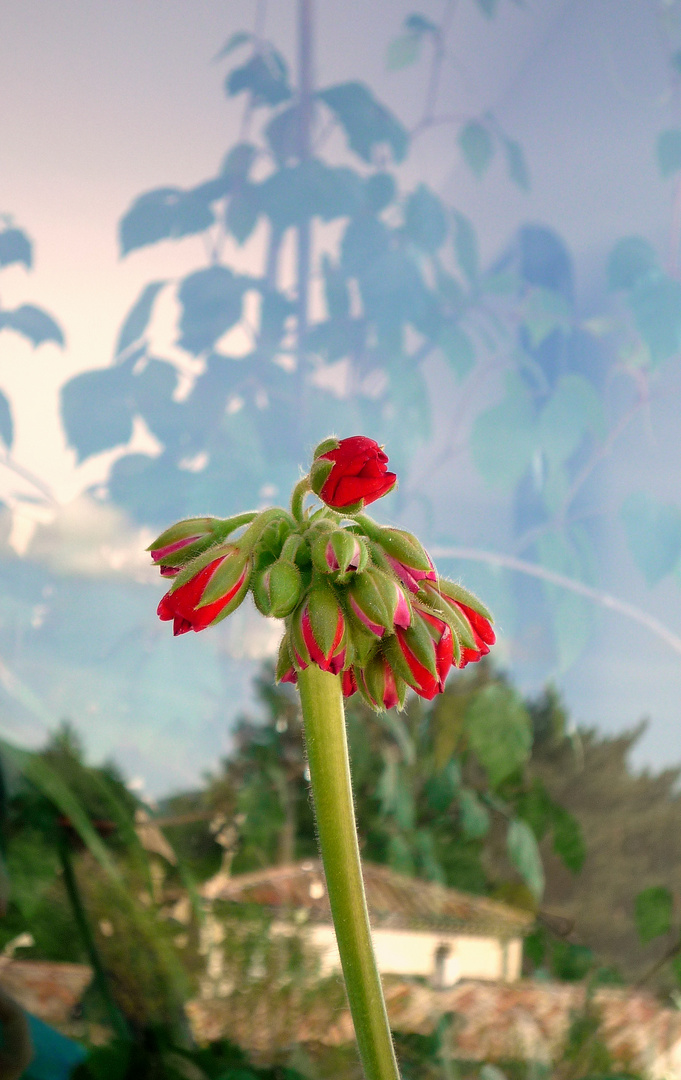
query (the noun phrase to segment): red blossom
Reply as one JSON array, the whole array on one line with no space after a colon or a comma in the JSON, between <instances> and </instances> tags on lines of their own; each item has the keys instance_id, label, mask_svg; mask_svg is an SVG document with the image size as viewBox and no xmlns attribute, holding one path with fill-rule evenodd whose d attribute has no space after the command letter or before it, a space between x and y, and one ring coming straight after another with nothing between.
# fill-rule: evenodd
<instances>
[{"instance_id":1,"label":"red blossom","mask_svg":"<svg viewBox=\"0 0 681 1080\"><path fill-rule=\"evenodd\" d=\"M363 436L353 436L340 441L338 447L320 455L319 459L333 461L333 466L319 493L320 499L332 508L339 509L359 503L366 505L375 501L389 492L396 482L396 474L387 471L388 456L376 442Z\"/></svg>"},{"instance_id":2,"label":"red blossom","mask_svg":"<svg viewBox=\"0 0 681 1080\"><path fill-rule=\"evenodd\" d=\"M162 621L173 621L173 634L177 636L193 630L198 632L214 622L224 609L244 588L250 567L247 561L235 582L215 601L199 606L205 592L214 575L225 561L239 555L237 549L233 549L208 563L183 585L165 594L158 605L157 614Z\"/></svg>"}]
</instances>

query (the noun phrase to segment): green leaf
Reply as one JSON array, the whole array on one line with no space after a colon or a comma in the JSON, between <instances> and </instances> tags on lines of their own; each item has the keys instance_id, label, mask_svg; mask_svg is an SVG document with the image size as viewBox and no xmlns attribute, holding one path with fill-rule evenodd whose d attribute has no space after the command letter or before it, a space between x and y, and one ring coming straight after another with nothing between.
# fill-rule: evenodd
<instances>
[{"instance_id":1,"label":"green leaf","mask_svg":"<svg viewBox=\"0 0 681 1080\"><path fill-rule=\"evenodd\" d=\"M478 416L473 426L470 443L473 459L482 476L489 484L496 485L506 491L512 491L527 469L538 444L534 411L529 392L520 377L513 372L507 375L507 393L501 403Z\"/></svg>"},{"instance_id":2,"label":"green leaf","mask_svg":"<svg viewBox=\"0 0 681 1080\"><path fill-rule=\"evenodd\" d=\"M669 129L660 133L657 140L656 150L658 165L662 177L666 178L681 170L681 129Z\"/></svg>"},{"instance_id":3,"label":"green leaf","mask_svg":"<svg viewBox=\"0 0 681 1080\"><path fill-rule=\"evenodd\" d=\"M420 36L427 34L437 37L440 35L440 28L431 20L419 13L415 13L406 17L404 21L405 28L411 32Z\"/></svg>"},{"instance_id":4,"label":"green leaf","mask_svg":"<svg viewBox=\"0 0 681 1080\"><path fill-rule=\"evenodd\" d=\"M288 69L283 57L274 49L266 52L258 52L243 65L230 72L225 81L225 90L228 96L234 96L244 91L250 94L252 107L274 106L291 97L291 91L288 80Z\"/></svg>"},{"instance_id":5,"label":"green leaf","mask_svg":"<svg viewBox=\"0 0 681 1080\"><path fill-rule=\"evenodd\" d=\"M506 686L494 684L486 687L474 696L466 712L465 720L469 746L487 773L491 787L497 787L528 759L532 743L532 729L529 714L513 690Z\"/></svg>"},{"instance_id":6,"label":"green leaf","mask_svg":"<svg viewBox=\"0 0 681 1080\"><path fill-rule=\"evenodd\" d=\"M681 509L673 504L664 504L646 493L640 492L629 495L620 510L630 550L638 567L644 575L648 586L653 587L676 568L681 554Z\"/></svg>"},{"instance_id":7,"label":"green leaf","mask_svg":"<svg viewBox=\"0 0 681 1080\"><path fill-rule=\"evenodd\" d=\"M507 835L507 850L510 861L517 870L537 901L541 900L544 890L545 881L543 868L537 842L532 830L526 822L519 819L514 819L509 824Z\"/></svg>"},{"instance_id":8,"label":"green leaf","mask_svg":"<svg viewBox=\"0 0 681 1080\"><path fill-rule=\"evenodd\" d=\"M118 228L122 256L141 247L156 243L164 239L178 239L204 231L214 223L214 216L207 199L195 191L183 192L177 188L159 188L144 194L136 200L121 220Z\"/></svg>"},{"instance_id":9,"label":"green leaf","mask_svg":"<svg viewBox=\"0 0 681 1080\"><path fill-rule=\"evenodd\" d=\"M643 280L634 288L628 300L638 329L650 352L651 361L654 366L676 355L681 347L681 282L661 276L655 280Z\"/></svg>"},{"instance_id":10,"label":"green leaf","mask_svg":"<svg viewBox=\"0 0 681 1080\"><path fill-rule=\"evenodd\" d=\"M79 462L94 454L128 442L132 434L132 416L129 398L131 387L131 376L128 364L81 373L70 380L61 389L61 407L62 417L69 445L75 448Z\"/></svg>"},{"instance_id":11,"label":"green leaf","mask_svg":"<svg viewBox=\"0 0 681 1080\"><path fill-rule=\"evenodd\" d=\"M394 160L399 163L405 159L409 142L408 132L394 114L377 101L369 89L362 83L353 81L336 85L318 92L318 96L336 116L345 131L350 148L365 162L372 163L374 148L387 143L391 148Z\"/></svg>"},{"instance_id":12,"label":"green leaf","mask_svg":"<svg viewBox=\"0 0 681 1080\"><path fill-rule=\"evenodd\" d=\"M468 165L477 179L481 179L489 166L494 152L494 144L487 128L478 121L470 121L463 128L458 137L459 146Z\"/></svg>"},{"instance_id":13,"label":"green leaf","mask_svg":"<svg viewBox=\"0 0 681 1080\"><path fill-rule=\"evenodd\" d=\"M458 799L461 829L465 839L469 840L480 839L488 833L491 823L489 811L480 800L476 792L468 788L464 788L459 792Z\"/></svg>"},{"instance_id":14,"label":"green leaf","mask_svg":"<svg viewBox=\"0 0 681 1080\"><path fill-rule=\"evenodd\" d=\"M148 284L143 290L141 294L129 312L120 331L114 354L118 357L141 338L147 327L155 300L159 292L166 285L165 280Z\"/></svg>"},{"instance_id":15,"label":"green leaf","mask_svg":"<svg viewBox=\"0 0 681 1080\"><path fill-rule=\"evenodd\" d=\"M229 201L225 217L226 226L237 241L240 246L249 238L255 227L262 208L260 186L246 182L242 182Z\"/></svg>"},{"instance_id":16,"label":"green leaf","mask_svg":"<svg viewBox=\"0 0 681 1080\"><path fill-rule=\"evenodd\" d=\"M388 47L386 61L387 70L398 70L408 66L415 62L420 55L421 39L417 33L409 32L401 35L394 39Z\"/></svg>"},{"instance_id":17,"label":"green leaf","mask_svg":"<svg viewBox=\"0 0 681 1080\"><path fill-rule=\"evenodd\" d=\"M571 374L560 378L552 395L540 415L538 429L539 437L550 465L554 468L568 460L580 444L587 430L598 432L603 430L604 422L600 398L592 383L581 375Z\"/></svg>"},{"instance_id":18,"label":"green leaf","mask_svg":"<svg viewBox=\"0 0 681 1080\"><path fill-rule=\"evenodd\" d=\"M461 270L472 285L477 279L479 271L479 260L477 235L473 225L469 218L455 210L454 215L455 226L454 239L454 246L457 262Z\"/></svg>"},{"instance_id":19,"label":"green leaf","mask_svg":"<svg viewBox=\"0 0 681 1080\"><path fill-rule=\"evenodd\" d=\"M286 164L291 160L298 157L300 150L300 110L298 105L291 105L276 114L266 127L264 132L268 142L274 153L277 160L280 165Z\"/></svg>"},{"instance_id":20,"label":"green leaf","mask_svg":"<svg viewBox=\"0 0 681 1080\"><path fill-rule=\"evenodd\" d=\"M13 438L13 422L11 410L9 402L5 394L0 391L0 436L7 449L11 449Z\"/></svg>"},{"instance_id":21,"label":"green leaf","mask_svg":"<svg viewBox=\"0 0 681 1080\"><path fill-rule=\"evenodd\" d=\"M563 295L555 290L541 287L533 287L529 293L526 301L523 319L523 324L527 330L533 348L540 346L546 338L556 330L569 331L572 321L572 312L569 304Z\"/></svg>"},{"instance_id":22,"label":"green leaf","mask_svg":"<svg viewBox=\"0 0 681 1080\"><path fill-rule=\"evenodd\" d=\"M429 777L424 787L424 792L428 805L434 810L443 814L450 806L461 785L461 771L457 761L451 759L442 770Z\"/></svg>"},{"instance_id":23,"label":"green leaf","mask_svg":"<svg viewBox=\"0 0 681 1080\"><path fill-rule=\"evenodd\" d=\"M230 36L223 47L219 51L214 58L215 62L225 57L241 46L253 40L253 34L245 31L237 31Z\"/></svg>"},{"instance_id":24,"label":"green leaf","mask_svg":"<svg viewBox=\"0 0 681 1080\"><path fill-rule=\"evenodd\" d=\"M368 177L365 183L365 199L367 206L372 213L378 214L388 206L396 197L396 183L394 177L386 172L377 172Z\"/></svg>"},{"instance_id":25,"label":"green leaf","mask_svg":"<svg viewBox=\"0 0 681 1080\"><path fill-rule=\"evenodd\" d=\"M505 139L503 144L505 153L508 173L510 178L522 191L530 191L530 179L523 149L520 143L516 141Z\"/></svg>"},{"instance_id":26,"label":"green leaf","mask_svg":"<svg viewBox=\"0 0 681 1080\"><path fill-rule=\"evenodd\" d=\"M575 817L562 807L554 803L552 811L553 837L553 849L562 860L565 866L574 873L578 873L582 868L586 855L586 847L581 826Z\"/></svg>"},{"instance_id":27,"label":"green leaf","mask_svg":"<svg viewBox=\"0 0 681 1080\"><path fill-rule=\"evenodd\" d=\"M0 268L12 264L21 263L30 269L32 265L32 247L31 242L24 231L16 228L5 228L0 233Z\"/></svg>"},{"instance_id":28,"label":"green leaf","mask_svg":"<svg viewBox=\"0 0 681 1080\"><path fill-rule=\"evenodd\" d=\"M444 355L449 365L455 372L460 379L464 378L474 366L476 356L474 344L468 334L456 324L446 324L439 335L438 344Z\"/></svg>"},{"instance_id":29,"label":"green leaf","mask_svg":"<svg viewBox=\"0 0 681 1080\"><path fill-rule=\"evenodd\" d=\"M244 285L227 267L213 266L189 275L182 281L177 296L183 309L179 322L180 336L177 343L195 356L211 347L227 330L238 322L241 317Z\"/></svg>"},{"instance_id":30,"label":"green leaf","mask_svg":"<svg viewBox=\"0 0 681 1080\"><path fill-rule=\"evenodd\" d=\"M405 235L413 244L426 253L433 253L443 244L447 233L447 222L445 210L440 199L424 184L420 184L407 200L405 211L404 230Z\"/></svg>"},{"instance_id":31,"label":"green leaf","mask_svg":"<svg viewBox=\"0 0 681 1080\"><path fill-rule=\"evenodd\" d=\"M643 280L658 276L660 269L657 253L650 243L641 237L631 236L618 241L609 256L606 270L609 289L615 290L628 290L633 288Z\"/></svg>"},{"instance_id":32,"label":"green leaf","mask_svg":"<svg viewBox=\"0 0 681 1080\"><path fill-rule=\"evenodd\" d=\"M672 927L673 905L673 898L669 889L663 886L653 886L642 891L636 896L634 914L636 928L640 939L643 944L647 944L656 937L669 933Z\"/></svg>"},{"instance_id":33,"label":"green leaf","mask_svg":"<svg viewBox=\"0 0 681 1080\"><path fill-rule=\"evenodd\" d=\"M242 181L247 177L257 154L257 148L251 143L243 142L235 145L228 151L221 165L220 176L233 181Z\"/></svg>"},{"instance_id":34,"label":"green leaf","mask_svg":"<svg viewBox=\"0 0 681 1080\"><path fill-rule=\"evenodd\" d=\"M52 342L63 347L65 342L63 333L57 322L49 314L39 307L29 304L24 304L13 310L0 310L0 329L11 329L28 339L35 348L46 342Z\"/></svg>"}]
</instances>

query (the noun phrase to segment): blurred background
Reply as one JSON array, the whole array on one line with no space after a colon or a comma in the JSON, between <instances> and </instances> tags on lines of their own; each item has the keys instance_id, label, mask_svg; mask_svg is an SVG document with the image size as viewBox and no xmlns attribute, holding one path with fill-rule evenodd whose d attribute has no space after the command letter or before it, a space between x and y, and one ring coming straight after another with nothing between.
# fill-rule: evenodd
<instances>
[{"instance_id":1,"label":"blurred background","mask_svg":"<svg viewBox=\"0 0 681 1080\"><path fill-rule=\"evenodd\" d=\"M312 875L316 850L295 692L272 684L280 628L246 605L209 632L174 639L155 614L163 587L144 548L175 519L284 504L320 439L361 433L384 444L400 486L372 509L379 520L415 531L445 574L479 593L495 615L499 638L490 661L453 675L441 700L379 719L354 698L347 713L364 861L404 877L389 901L397 918L410 875L469 894L463 925L474 924L489 897L516 907L504 916L525 939L523 973L537 984L579 983L581 1029L565 1026L558 1077L605 1075L619 1052L597 1040L584 987L635 984L626 997L610 990L611 1032L636 1028L664 1075L658 1035L644 1025L639 986L653 987L681 1060L678 869L681 663L681 2L676 0L291 0L119 0L114 4L4 0L0 47L2 187L0 227L0 749L6 782L3 824L13 895L0 936L0 966L20 954L68 982L74 1010L87 984L84 1028L73 1010L43 1017L91 1047L119 1035L124 1056L86 1074L123 1077L151 1028L186 1046L188 1015L198 1042L228 1035L270 1064L317 992L319 972L304 954L264 933L283 866ZM399 1046L407 1076L453 1078L446 1025L415 1022ZM354 1076L350 1065L289 1056L290 1073L240 1072L239 1056L200 1059L205 1076ZM477 1040L474 1076L496 1080L505 1051L484 1048L519 1002L504 998L505 973ZM276 868L261 894L230 894L230 875ZM252 903L261 913L231 924L219 903ZM453 999L428 1007L444 1021L460 1008ZM337 979L326 1001L335 1016L343 1005ZM266 1024L255 1007L266 998L275 1008ZM325 892L313 881L305 905Z\"/></svg>"}]
</instances>

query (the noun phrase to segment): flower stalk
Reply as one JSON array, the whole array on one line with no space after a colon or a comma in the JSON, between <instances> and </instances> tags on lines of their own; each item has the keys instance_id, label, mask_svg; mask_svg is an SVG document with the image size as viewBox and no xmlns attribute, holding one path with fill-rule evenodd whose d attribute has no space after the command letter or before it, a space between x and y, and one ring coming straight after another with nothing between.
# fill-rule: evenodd
<instances>
[{"instance_id":1,"label":"flower stalk","mask_svg":"<svg viewBox=\"0 0 681 1080\"><path fill-rule=\"evenodd\" d=\"M362 876L354 813L341 681L340 677L311 664L297 675L302 709L306 746L319 843L343 973L360 1056L367 1080L400 1080L381 984L374 955Z\"/></svg>"}]
</instances>

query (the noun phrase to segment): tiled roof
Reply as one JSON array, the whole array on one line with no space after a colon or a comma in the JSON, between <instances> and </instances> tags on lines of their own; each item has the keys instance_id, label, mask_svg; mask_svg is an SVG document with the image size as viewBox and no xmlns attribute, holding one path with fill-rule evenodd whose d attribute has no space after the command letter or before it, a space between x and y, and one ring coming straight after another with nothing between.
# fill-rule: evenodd
<instances>
[{"instance_id":1,"label":"tiled roof","mask_svg":"<svg viewBox=\"0 0 681 1080\"><path fill-rule=\"evenodd\" d=\"M515 937L529 932L534 920L529 913L489 899L468 894L433 883L399 874L387 867L364 862L363 873L366 894L372 926L406 929L431 929L505 938ZM204 884L201 891L206 898L243 903L253 903L272 909L306 909L311 919L318 921L330 921L331 916L323 871L320 860L308 860L296 864L274 867L234 877L219 874Z\"/></svg>"},{"instance_id":2,"label":"tiled roof","mask_svg":"<svg viewBox=\"0 0 681 1080\"><path fill-rule=\"evenodd\" d=\"M571 1023L585 1012L587 991L584 984L527 981L510 984L466 980L447 990L436 990L418 983L389 979L384 982L387 1009L392 1030L431 1035L444 1015L452 1018L450 1050L454 1059L505 1063L510 1060L533 1060L550 1066L563 1060ZM278 1051L297 1042L336 1046L351 1042L355 1036L348 1008L339 1009L320 994L305 1007L283 1013L280 999L269 998L265 992L256 1000L236 994L222 999L192 1000L186 1008L197 1040L230 1038L268 1062ZM661 1006L651 994L622 988L602 988L595 991L589 1009L601 1022L597 1035L605 1043L613 1059L614 1069L669 1080L681 1080L681 1012Z\"/></svg>"}]
</instances>

